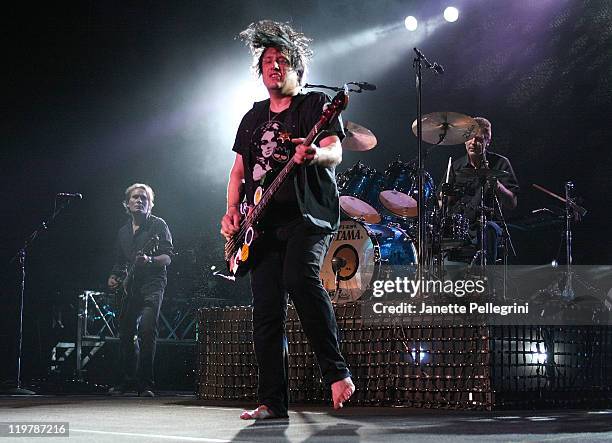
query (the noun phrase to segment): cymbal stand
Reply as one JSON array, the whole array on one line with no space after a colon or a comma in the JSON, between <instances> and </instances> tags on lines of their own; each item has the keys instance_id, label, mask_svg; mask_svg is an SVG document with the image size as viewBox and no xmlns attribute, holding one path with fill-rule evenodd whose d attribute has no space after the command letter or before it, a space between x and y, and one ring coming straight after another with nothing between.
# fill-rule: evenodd
<instances>
[{"instance_id":1,"label":"cymbal stand","mask_svg":"<svg viewBox=\"0 0 612 443\"><path fill-rule=\"evenodd\" d=\"M437 267L436 272L441 279L444 274L444 253L442 249L442 241L446 226L449 209L449 192L451 192L451 186L447 181L441 185L440 195L441 197L441 203L439 208L437 204L434 207L434 231L432 234L432 257L436 257L438 266Z\"/></svg>"},{"instance_id":2,"label":"cymbal stand","mask_svg":"<svg viewBox=\"0 0 612 443\"><path fill-rule=\"evenodd\" d=\"M503 295L503 300L506 300L507 282L507 273L508 263L509 247L512 252L514 258L517 256L516 250L513 243L510 232L507 225L503 212L503 210L496 192L495 191L494 195L496 207L497 207L502 225L503 231L504 246L503 249Z\"/></svg>"},{"instance_id":3,"label":"cymbal stand","mask_svg":"<svg viewBox=\"0 0 612 443\"><path fill-rule=\"evenodd\" d=\"M583 207L577 204L575 200L572 196L574 188L574 183L568 180L565 184L565 198L562 197L537 184L533 184L533 187L564 203L565 207L565 213L566 223L565 230L562 234L565 240L566 260L566 268L564 277L565 281L563 290L560 292L560 296L568 302L573 300L576 297L573 285L574 278L589 290L593 289L575 275L572 269L573 262L572 251L572 220L579 221L587 214L587 210Z\"/></svg>"},{"instance_id":4,"label":"cymbal stand","mask_svg":"<svg viewBox=\"0 0 612 443\"><path fill-rule=\"evenodd\" d=\"M567 301L572 301L575 297L575 293L573 288L572 253L572 219L579 214L575 213L571 204L573 202L571 195L574 188L574 183L570 181L565 183L565 203L566 227L565 231L566 255L565 285L561 295Z\"/></svg>"},{"instance_id":5,"label":"cymbal stand","mask_svg":"<svg viewBox=\"0 0 612 443\"><path fill-rule=\"evenodd\" d=\"M485 231L487 220L485 213L489 208L485 206L485 191L487 181L485 176L480 178L480 186L481 192L479 210L480 210L479 221L479 230L478 234L480 243L480 248L478 249L470 267L474 264L477 256L480 263L481 271L484 272L485 267L487 263L487 252L485 246Z\"/></svg>"},{"instance_id":6,"label":"cymbal stand","mask_svg":"<svg viewBox=\"0 0 612 443\"><path fill-rule=\"evenodd\" d=\"M479 230L478 234L480 243L480 247L477 251L469 267L471 270L478 257L479 261L481 277L486 277L486 266L488 263L488 254L485 246L486 228L488 220L487 219L486 213L491 211L492 209L486 206L485 195L487 182L487 178L484 176L480 178L480 184L481 192L479 209L480 211L479 222ZM486 162L484 168L488 170L488 165Z\"/></svg>"}]
</instances>

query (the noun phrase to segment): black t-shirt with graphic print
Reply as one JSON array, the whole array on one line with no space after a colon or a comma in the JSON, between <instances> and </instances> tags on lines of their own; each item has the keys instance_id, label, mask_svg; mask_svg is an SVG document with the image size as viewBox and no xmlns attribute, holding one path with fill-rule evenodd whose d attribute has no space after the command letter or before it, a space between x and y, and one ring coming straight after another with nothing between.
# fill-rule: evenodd
<instances>
[{"instance_id":1,"label":"black t-shirt with graphic print","mask_svg":"<svg viewBox=\"0 0 612 443\"><path fill-rule=\"evenodd\" d=\"M257 121L257 125L252 137L250 145L251 153L249 160L250 171L254 183L265 189L267 188L293 155L295 150L295 145L290 141L292 137L291 130L284 121L289 111L285 110L278 114L271 113L260 115ZM290 222L300 216L293 180L287 179L275 194L267 212L265 219L268 225L277 226Z\"/></svg>"},{"instance_id":2,"label":"black t-shirt with graphic print","mask_svg":"<svg viewBox=\"0 0 612 443\"><path fill-rule=\"evenodd\" d=\"M252 205L254 191L260 186L265 190L295 153L295 145L291 142L292 138L305 137L322 115L324 105L331 100L323 93L311 93L294 97L291 107L277 114L269 111L269 100L255 103L253 108L243 118L238 130L233 150L242 155L245 162L246 200ZM294 179L288 177L273 198L260 224L264 228L283 226L301 217L302 213ZM330 186L326 187L324 183L308 183L304 180L298 180L299 191L304 192L304 186L309 186L330 193L337 193L332 170ZM329 135L338 135L341 139L343 135L342 122L336 119L328 130L319 135L318 140ZM315 168L320 166L312 165L308 168ZM324 175L314 174L320 178ZM330 208L330 213L336 209Z\"/></svg>"}]
</instances>

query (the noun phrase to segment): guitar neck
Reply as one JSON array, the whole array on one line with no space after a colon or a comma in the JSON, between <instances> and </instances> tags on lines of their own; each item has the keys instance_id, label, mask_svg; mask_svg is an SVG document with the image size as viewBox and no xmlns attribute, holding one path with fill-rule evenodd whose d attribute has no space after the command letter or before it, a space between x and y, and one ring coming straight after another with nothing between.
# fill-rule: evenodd
<instances>
[{"instance_id":1,"label":"guitar neck","mask_svg":"<svg viewBox=\"0 0 612 443\"><path fill-rule=\"evenodd\" d=\"M273 196L292 172L295 168L296 164L292 157L285 166L279 173L275 179L266 190L262 196L261 200L255 207L251 215L250 220L257 220L265 210L268 205L272 199Z\"/></svg>"}]
</instances>

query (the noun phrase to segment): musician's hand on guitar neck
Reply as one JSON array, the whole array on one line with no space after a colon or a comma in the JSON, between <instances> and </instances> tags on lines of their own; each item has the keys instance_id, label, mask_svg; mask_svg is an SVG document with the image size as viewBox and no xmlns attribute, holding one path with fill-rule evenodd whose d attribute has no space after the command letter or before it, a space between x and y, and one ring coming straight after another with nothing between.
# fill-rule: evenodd
<instances>
[{"instance_id":1,"label":"musician's hand on guitar neck","mask_svg":"<svg viewBox=\"0 0 612 443\"><path fill-rule=\"evenodd\" d=\"M240 227L240 222L242 215L238 207L234 206L230 206L227 211L225 215L221 218L221 234L228 240L235 234L239 231Z\"/></svg>"},{"instance_id":2,"label":"musician's hand on guitar neck","mask_svg":"<svg viewBox=\"0 0 612 443\"><path fill-rule=\"evenodd\" d=\"M317 148L313 145L307 146L302 144L305 139L303 138L296 138L291 140L292 143L297 144L293 158L294 162L297 164L303 164L307 165L316 160L317 154Z\"/></svg>"}]
</instances>

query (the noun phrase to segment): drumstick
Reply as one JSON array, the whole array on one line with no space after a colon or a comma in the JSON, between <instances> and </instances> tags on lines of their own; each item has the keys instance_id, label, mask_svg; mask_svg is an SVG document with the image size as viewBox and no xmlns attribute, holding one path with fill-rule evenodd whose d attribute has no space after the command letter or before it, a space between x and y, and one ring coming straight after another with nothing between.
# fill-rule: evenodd
<instances>
[{"instance_id":1,"label":"drumstick","mask_svg":"<svg viewBox=\"0 0 612 443\"><path fill-rule=\"evenodd\" d=\"M449 179L451 167L452 157L453 156L449 157L447 170L445 183L449 183Z\"/></svg>"},{"instance_id":2,"label":"drumstick","mask_svg":"<svg viewBox=\"0 0 612 443\"><path fill-rule=\"evenodd\" d=\"M533 187L547 194L548 195L557 199L564 203L568 203L566 199L545 188L542 186L536 184L532 184ZM570 198L569 204L573 209L579 212L581 216L586 215L587 211L584 207L578 205Z\"/></svg>"},{"instance_id":3,"label":"drumstick","mask_svg":"<svg viewBox=\"0 0 612 443\"><path fill-rule=\"evenodd\" d=\"M543 187L539 185L535 184L532 184L533 187L559 200L564 203L566 202L566 199Z\"/></svg>"}]
</instances>

